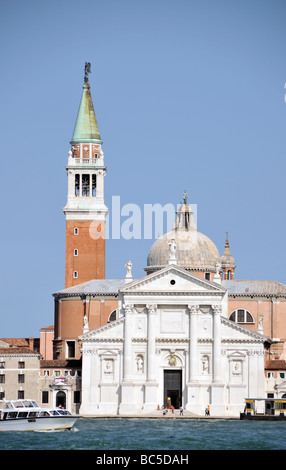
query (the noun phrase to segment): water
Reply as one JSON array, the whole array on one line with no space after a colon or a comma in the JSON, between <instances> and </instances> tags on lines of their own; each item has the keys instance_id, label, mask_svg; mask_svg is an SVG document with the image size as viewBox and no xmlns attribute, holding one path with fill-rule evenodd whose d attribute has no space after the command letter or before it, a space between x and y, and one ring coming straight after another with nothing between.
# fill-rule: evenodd
<instances>
[{"instance_id":1,"label":"water","mask_svg":"<svg viewBox=\"0 0 286 470\"><path fill-rule=\"evenodd\" d=\"M0 450L92 450L96 451L121 450L236 450L286 450L286 422L268 422L229 420L222 420L154 419L86 419L80 418L71 431L43 432L18 432L0 433Z\"/></svg>"}]
</instances>

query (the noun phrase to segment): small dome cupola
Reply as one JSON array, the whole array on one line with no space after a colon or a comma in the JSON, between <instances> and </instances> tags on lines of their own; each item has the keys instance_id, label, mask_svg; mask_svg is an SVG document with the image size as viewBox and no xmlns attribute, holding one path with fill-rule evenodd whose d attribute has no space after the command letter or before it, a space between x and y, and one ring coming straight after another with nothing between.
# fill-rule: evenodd
<instances>
[{"instance_id":1,"label":"small dome cupola","mask_svg":"<svg viewBox=\"0 0 286 470\"><path fill-rule=\"evenodd\" d=\"M225 243L225 249L223 255L222 255L220 260L221 264L222 272L223 279L227 279L229 280L234 279L235 263L235 261L233 257L230 252L229 241L229 235L227 232L227 235Z\"/></svg>"}]
</instances>

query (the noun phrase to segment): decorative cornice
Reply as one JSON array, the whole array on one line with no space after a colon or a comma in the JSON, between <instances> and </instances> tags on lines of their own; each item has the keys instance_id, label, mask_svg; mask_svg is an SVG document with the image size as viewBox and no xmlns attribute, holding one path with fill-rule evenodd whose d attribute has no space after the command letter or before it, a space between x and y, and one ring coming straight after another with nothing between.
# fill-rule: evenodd
<instances>
[{"instance_id":1,"label":"decorative cornice","mask_svg":"<svg viewBox=\"0 0 286 470\"><path fill-rule=\"evenodd\" d=\"M131 291L131 290L127 292L125 290L124 294L140 296L148 296L146 295L155 296L187 296L220 296L224 295L224 292L218 291L171 291L173 292L161 290L159 291L146 291L142 292L136 291Z\"/></svg>"}]
</instances>

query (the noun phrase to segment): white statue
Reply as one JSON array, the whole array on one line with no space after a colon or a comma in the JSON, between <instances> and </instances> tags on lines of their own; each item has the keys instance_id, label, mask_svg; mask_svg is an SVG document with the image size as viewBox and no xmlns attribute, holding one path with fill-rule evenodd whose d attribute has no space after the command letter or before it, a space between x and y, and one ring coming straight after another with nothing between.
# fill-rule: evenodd
<instances>
[{"instance_id":1,"label":"white statue","mask_svg":"<svg viewBox=\"0 0 286 470\"><path fill-rule=\"evenodd\" d=\"M221 269L221 265L218 261L216 264L216 274L219 275Z\"/></svg>"},{"instance_id":2,"label":"white statue","mask_svg":"<svg viewBox=\"0 0 286 470\"><path fill-rule=\"evenodd\" d=\"M171 242L168 243L169 249L169 264L177 264L176 255L176 251L177 245L176 247L175 239L172 239Z\"/></svg>"},{"instance_id":3,"label":"white statue","mask_svg":"<svg viewBox=\"0 0 286 470\"><path fill-rule=\"evenodd\" d=\"M132 277L131 268L132 270L132 262L130 261L126 263L125 266L127 270L126 277Z\"/></svg>"}]
</instances>

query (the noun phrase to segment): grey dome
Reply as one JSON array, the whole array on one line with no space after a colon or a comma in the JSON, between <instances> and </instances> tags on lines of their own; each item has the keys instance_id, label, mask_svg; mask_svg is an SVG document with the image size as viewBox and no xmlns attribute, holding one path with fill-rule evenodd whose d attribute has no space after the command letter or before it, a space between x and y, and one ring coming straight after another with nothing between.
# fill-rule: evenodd
<instances>
[{"instance_id":1,"label":"grey dome","mask_svg":"<svg viewBox=\"0 0 286 470\"><path fill-rule=\"evenodd\" d=\"M192 218L192 212L189 205L183 203L179 209L176 222L173 229L156 240L152 246L148 254L146 271L152 271L167 266L170 258L169 243L173 240L176 246L175 254L177 265L186 269L193 270L216 271L216 264L220 262L220 256L217 248L210 238L200 232L198 232Z\"/></svg>"}]
</instances>

